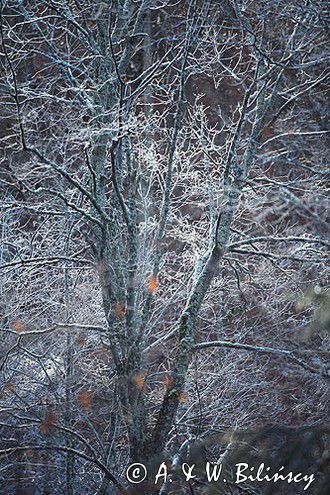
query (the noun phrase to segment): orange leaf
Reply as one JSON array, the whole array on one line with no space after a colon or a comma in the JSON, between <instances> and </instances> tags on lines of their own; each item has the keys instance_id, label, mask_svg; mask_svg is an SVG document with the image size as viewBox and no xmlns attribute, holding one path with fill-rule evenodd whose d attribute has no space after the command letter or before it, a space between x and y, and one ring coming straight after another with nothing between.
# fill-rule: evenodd
<instances>
[{"instance_id":1,"label":"orange leaf","mask_svg":"<svg viewBox=\"0 0 330 495\"><path fill-rule=\"evenodd\" d=\"M19 334L23 332L23 325L21 321L19 320L18 320L14 322L13 325L14 330Z\"/></svg>"},{"instance_id":2,"label":"orange leaf","mask_svg":"<svg viewBox=\"0 0 330 495\"><path fill-rule=\"evenodd\" d=\"M76 339L76 341L77 345L82 346L84 346L86 343L86 338L83 334L79 334Z\"/></svg>"},{"instance_id":3,"label":"orange leaf","mask_svg":"<svg viewBox=\"0 0 330 495\"><path fill-rule=\"evenodd\" d=\"M159 286L159 281L157 277L153 275L153 276L150 277L148 281L148 292L151 294L153 294L158 290Z\"/></svg>"},{"instance_id":4,"label":"orange leaf","mask_svg":"<svg viewBox=\"0 0 330 495\"><path fill-rule=\"evenodd\" d=\"M181 394L179 396L179 402L183 403L188 402L189 398L188 394L185 392L181 392Z\"/></svg>"},{"instance_id":5,"label":"orange leaf","mask_svg":"<svg viewBox=\"0 0 330 495\"><path fill-rule=\"evenodd\" d=\"M164 382L165 387L167 390L171 388L173 384L173 380L171 376L167 375L164 378L163 382Z\"/></svg>"},{"instance_id":6,"label":"orange leaf","mask_svg":"<svg viewBox=\"0 0 330 495\"><path fill-rule=\"evenodd\" d=\"M90 408L92 404L93 394L90 390L86 390L81 392L80 392L77 397L77 399L79 403L82 407L89 408Z\"/></svg>"},{"instance_id":7,"label":"orange leaf","mask_svg":"<svg viewBox=\"0 0 330 495\"><path fill-rule=\"evenodd\" d=\"M115 312L117 319L121 320L124 318L125 314L125 305L123 302L119 301L117 301L115 307Z\"/></svg>"},{"instance_id":8,"label":"orange leaf","mask_svg":"<svg viewBox=\"0 0 330 495\"><path fill-rule=\"evenodd\" d=\"M45 415L44 419L41 421L40 425L40 429L42 433L42 434L46 435L48 434L51 427L56 425L57 423L57 418L54 412L50 411L48 411Z\"/></svg>"},{"instance_id":9,"label":"orange leaf","mask_svg":"<svg viewBox=\"0 0 330 495\"><path fill-rule=\"evenodd\" d=\"M146 373L144 372L140 372L142 373L136 374L133 378L133 380L136 386L139 390L142 390L144 387L146 380Z\"/></svg>"},{"instance_id":10,"label":"orange leaf","mask_svg":"<svg viewBox=\"0 0 330 495\"><path fill-rule=\"evenodd\" d=\"M5 383L3 387L3 391L6 393L11 393L15 391L15 383L14 383L10 381L9 381Z\"/></svg>"}]
</instances>

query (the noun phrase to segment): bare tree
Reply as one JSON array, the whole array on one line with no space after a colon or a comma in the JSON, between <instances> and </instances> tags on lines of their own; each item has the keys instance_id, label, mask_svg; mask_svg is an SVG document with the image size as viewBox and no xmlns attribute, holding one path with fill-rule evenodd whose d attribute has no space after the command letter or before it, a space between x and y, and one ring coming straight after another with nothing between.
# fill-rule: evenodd
<instances>
[{"instance_id":1,"label":"bare tree","mask_svg":"<svg viewBox=\"0 0 330 495\"><path fill-rule=\"evenodd\" d=\"M3 354L0 365L3 384L2 434L3 471L8 482L4 493L22 493L22 482L30 493L48 492L73 494L130 492L123 470L131 462L146 463L151 477L131 493L204 493L210 488L204 483L155 486L151 478L163 459L173 471L198 447L200 455L232 460L241 451L237 441L241 428L261 429L260 444L264 443L265 423L284 423L296 428L324 424L327 383L325 326L312 319L312 306L296 304L309 287L324 296L328 225L326 221L326 186L327 130L324 106L327 75L327 27L323 5L306 2L186 1L131 0L22 2L11 0L1 2L2 107L1 152L2 218L1 247ZM320 327L310 339L300 338L308 324ZM316 458L322 449L320 437L306 434L315 444ZM217 446L206 443L217 433ZM231 438L223 432L237 431ZM20 477L17 466L25 466ZM315 461L320 472L323 462Z\"/></svg>"}]
</instances>

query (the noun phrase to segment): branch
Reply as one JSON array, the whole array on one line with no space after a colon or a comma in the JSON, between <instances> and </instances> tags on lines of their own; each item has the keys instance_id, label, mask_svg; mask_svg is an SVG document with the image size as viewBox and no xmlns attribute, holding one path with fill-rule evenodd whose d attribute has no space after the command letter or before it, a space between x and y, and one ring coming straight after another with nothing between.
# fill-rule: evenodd
<instances>
[{"instance_id":1,"label":"branch","mask_svg":"<svg viewBox=\"0 0 330 495\"><path fill-rule=\"evenodd\" d=\"M26 146L26 150L33 154L34 154L38 157L40 161L49 166L57 172L84 195L84 196L88 198L90 202L94 207L99 214L102 219L108 223L110 223L110 218L106 215L97 202L91 193L82 186L79 182L75 180L71 174L61 167L52 161L48 159L41 153L36 149L32 147Z\"/></svg>"},{"instance_id":2,"label":"branch","mask_svg":"<svg viewBox=\"0 0 330 495\"><path fill-rule=\"evenodd\" d=\"M265 251L250 251L246 249L235 249L230 250L233 252L239 254L249 255L256 256L261 256L268 259L273 260L279 261L286 260L296 261L304 263L324 263L326 260L326 258L316 257L305 258L296 256L284 255L276 255L272 253Z\"/></svg>"},{"instance_id":3,"label":"branch","mask_svg":"<svg viewBox=\"0 0 330 495\"><path fill-rule=\"evenodd\" d=\"M10 262L2 265L1 264L0 269L8 268L20 265L25 265L33 263L42 264L49 264L56 263L60 261L75 262L79 262L88 263L89 261L83 258L82 259L78 258L77 259L72 257L58 256L54 256L56 257L41 257L31 258L19 261Z\"/></svg>"},{"instance_id":4,"label":"branch","mask_svg":"<svg viewBox=\"0 0 330 495\"><path fill-rule=\"evenodd\" d=\"M330 130L321 130L319 131L300 131L288 133L282 133L272 137L260 144L260 148L261 148L267 145L271 142L280 138L286 137L299 136L313 136L318 135L329 134Z\"/></svg>"},{"instance_id":5,"label":"branch","mask_svg":"<svg viewBox=\"0 0 330 495\"><path fill-rule=\"evenodd\" d=\"M321 370L322 369L315 368L299 358L294 355L294 352L300 352L298 351L294 351L279 349L263 346L259 346L247 344L239 343L235 343L227 341L211 341L197 344L193 346L193 350L196 351L212 347L219 347L243 350L262 353L267 354L273 354L279 356L284 357L288 359L312 373L321 375L325 378L329 379L330 377L325 369Z\"/></svg>"},{"instance_id":6,"label":"branch","mask_svg":"<svg viewBox=\"0 0 330 495\"><path fill-rule=\"evenodd\" d=\"M82 452L81 452L70 447L58 446L29 445L27 446L19 446L6 449L0 450L0 459L2 455L4 457L20 452L25 452L31 450L36 450L56 451L61 452L70 453L85 460L94 464L102 471L103 471L108 480L110 481L119 489L125 494L127 493L123 486L117 479L109 470L103 462L96 458L91 457Z\"/></svg>"},{"instance_id":7,"label":"branch","mask_svg":"<svg viewBox=\"0 0 330 495\"><path fill-rule=\"evenodd\" d=\"M122 195L118 184L116 172L116 164L115 160L114 151L115 147L118 145L118 141L113 140L110 150L111 163L112 169L112 180L116 194L117 196L123 213L127 227L131 229L131 224L130 213L125 202L123 195Z\"/></svg>"},{"instance_id":8,"label":"branch","mask_svg":"<svg viewBox=\"0 0 330 495\"><path fill-rule=\"evenodd\" d=\"M318 239L309 238L305 237L293 236L284 237L266 236L257 237L241 240L233 243L228 246L228 249L231 250L246 244L252 244L258 242L301 242L321 244L329 247L330 243L318 238Z\"/></svg>"},{"instance_id":9,"label":"branch","mask_svg":"<svg viewBox=\"0 0 330 495\"><path fill-rule=\"evenodd\" d=\"M22 336L20 335L17 340L15 344L10 348L8 350L5 355L4 359L0 366L0 372L2 371L8 359L10 354L17 348L19 347L21 339ZM15 333L17 333L16 331Z\"/></svg>"},{"instance_id":10,"label":"branch","mask_svg":"<svg viewBox=\"0 0 330 495\"><path fill-rule=\"evenodd\" d=\"M16 75L6 46L3 31L3 26L2 3L1 1L0 20L0 35L3 48L4 55L9 67L13 82L14 88L14 94L12 95L14 99L16 107L17 119L19 125L21 140L22 148L26 150L26 144L24 130L22 122L21 113L21 108L19 98L18 87Z\"/></svg>"},{"instance_id":11,"label":"branch","mask_svg":"<svg viewBox=\"0 0 330 495\"><path fill-rule=\"evenodd\" d=\"M96 325L81 324L75 323L55 323L54 326L48 328L43 330L33 330L20 333L20 337L25 336L40 335L53 332L58 329L66 329L89 330L104 333L108 330L104 327ZM17 334L16 330L7 330L7 332Z\"/></svg>"}]
</instances>

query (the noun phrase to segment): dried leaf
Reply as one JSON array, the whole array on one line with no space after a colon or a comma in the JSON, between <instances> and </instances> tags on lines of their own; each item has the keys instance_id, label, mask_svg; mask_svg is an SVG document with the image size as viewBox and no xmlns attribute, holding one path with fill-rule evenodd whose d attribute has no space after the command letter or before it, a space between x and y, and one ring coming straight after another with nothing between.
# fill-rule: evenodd
<instances>
[{"instance_id":1,"label":"dried leaf","mask_svg":"<svg viewBox=\"0 0 330 495\"><path fill-rule=\"evenodd\" d=\"M163 382L164 382L165 387L167 390L171 388L173 384L173 380L171 376L169 375L165 375Z\"/></svg>"},{"instance_id":2,"label":"dried leaf","mask_svg":"<svg viewBox=\"0 0 330 495\"><path fill-rule=\"evenodd\" d=\"M23 331L23 325L21 321L19 320L18 320L14 322L13 325L14 330L19 334L21 334Z\"/></svg>"},{"instance_id":3,"label":"dried leaf","mask_svg":"<svg viewBox=\"0 0 330 495\"><path fill-rule=\"evenodd\" d=\"M86 390L81 392L80 392L77 397L77 399L79 403L82 407L89 408L90 408L92 404L93 394L90 390Z\"/></svg>"},{"instance_id":4,"label":"dried leaf","mask_svg":"<svg viewBox=\"0 0 330 495\"><path fill-rule=\"evenodd\" d=\"M13 382L9 381L5 383L3 387L3 392L6 393L13 393L15 390L15 383Z\"/></svg>"},{"instance_id":5,"label":"dried leaf","mask_svg":"<svg viewBox=\"0 0 330 495\"><path fill-rule=\"evenodd\" d=\"M115 312L117 319L121 320L124 318L125 314L125 304L121 301L117 301L115 307Z\"/></svg>"},{"instance_id":6,"label":"dried leaf","mask_svg":"<svg viewBox=\"0 0 330 495\"><path fill-rule=\"evenodd\" d=\"M138 389L141 390L143 389L146 382L146 380L147 376L145 372L142 372L135 375L134 374L133 381Z\"/></svg>"},{"instance_id":7,"label":"dried leaf","mask_svg":"<svg viewBox=\"0 0 330 495\"><path fill-rule=\"evenodd\" d=\"M159 281L157 277L155 276L151 276L148 281L148 292L151 294L153 294L158 290L159 286Z\"/></svg>"},{"instance_id":8,"label":"dried leaf","mask_svg":"<svg viewBox=\"0 0 330 495\"><path fill-rule=\"evenodd\" d=\"M83 334L79 334L76 339L76 344L82 347L83 346L86 344L86 338Z\"/></svg>"},{"instance_id":9,"label":"dried leaf","mask_svg":"<svg viewBox=\"0 0 330 495\"><path fill-rule=\"evenodd\" d=\"M42 434L47 435L49 432L50 428L56 425L57 423L57 418L54 412L52 411L48 411L45 415L44 419L41 421L40 425L40 429Z\"/></svg>"},{"instance_id":10,"label":"dried leaf","mask_svg":"<svg viewBox=\"0 0 330 495\"><path fill-rule=\"evenodd\" d=\"M189 398L188 394L185 392L181 392L181 394L179 396L179 401L180 403L184 403L188 402Z\"/></svg>"}]
</instances>

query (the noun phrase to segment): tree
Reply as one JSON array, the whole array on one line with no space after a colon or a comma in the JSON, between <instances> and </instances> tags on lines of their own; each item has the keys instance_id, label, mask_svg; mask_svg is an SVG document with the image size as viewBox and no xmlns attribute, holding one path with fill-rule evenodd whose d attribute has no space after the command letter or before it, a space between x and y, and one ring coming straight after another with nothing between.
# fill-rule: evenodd
<instances>
[{"instance_id":1,"label":"tree","mask_svg":"<svg viewBox=\"0 0 330 495\"><path fill-rule=\"evenodd\" d=\"M295 309L293 293L316 285L322 292L327 241L325 171L327 129L323 109L326 78L326 24L322 6L299 2L200 2L196 0L172 2L151 0L21 2L10 0L1 3L1 34L4 75L2 79L4 120L1 182L3 186L2 247L4 355L1 365L4 387L4 469L9 471L23 461L34 494L43 484L32 480L39 469L33 464L49 462L48 452L55 452L59 468L45 480L44 491L56 480L58 492L65 478L66 493L114 493L128 489L121 472L129 462L146 462L151 472L164 460L184 459L191 441L208 437L220 429L261 426L262 419L281 421L286 408L285 401L268 412L269 398L285 374L280 368L285 360L295 401L290 424L325 419L315 405L325 400L326 377L322 334L304 345L294 336L311 318L305 308ZM316 389L316 399L307 397L311 379ZM216 351L219 347L241 351L234 354ZM250 410L254 393L258 398L258 408ZM272 373L268 363L269 355L277 365ZM150 491L169 490L166 484ZM141 494L149 491L149 484L143 484Z\"/></svg>"}]
</instances>

